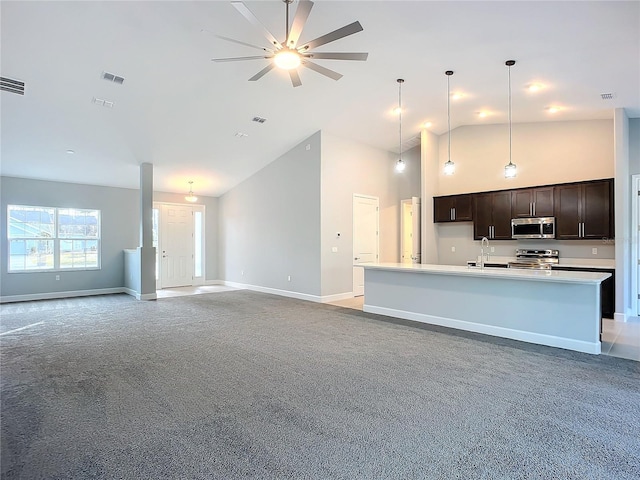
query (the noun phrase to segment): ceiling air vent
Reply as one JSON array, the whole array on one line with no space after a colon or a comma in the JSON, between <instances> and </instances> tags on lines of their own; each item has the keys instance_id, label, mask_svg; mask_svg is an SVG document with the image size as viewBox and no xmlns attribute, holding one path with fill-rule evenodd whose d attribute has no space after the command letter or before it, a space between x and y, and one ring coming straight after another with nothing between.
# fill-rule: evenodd
<instances>
[{"instance_id":1,"label":"ceiling air vent","mask_svg":"<svg viewBox=\"0 0 640 480\"><path fill-rule=\"evenodd\" d=\"M611 100L615 98L615 93L600 93L602 100Z\"/></svg>"},{"instance_id":2,"label":"ceiling air vent","mask_svg":"<svg viewBox=\"0 0 640 480\"><path fill-rule=\"evenodd\" d=\"M97 105L109 108L111 108L114 106L114 102L99 98L93 97L92 102L96 104Z\"/></svg>"},{"instance_id":3,"label":"ceiling air vent","mask_svg":"<svg viewBox=\"0 0 640 480\"><path fill-rule=\"evenodd\" d=\"M24 82L16 80L3 77L0 77L0 90L21 95L24 95L25 86Z\"/></svg>"},{"instance_id":4,"label":"ceiling air vent","mask_svg":"<svg viewBox=\"0 0 640 480\"><path fill-rule=\"evenodd\" d=\"M123 77L112 74L108 72L103 72L102 74L102 78L108 81L118 84L122 85L125 79Z\"/></svg>"},{"instance_id":5,"label":"ceiling air vent","mask_svg":"<svg viewBox=\"0 0 640 480\"><path fill-rule=\"evenodd\" d=\"M262 117L256 116L254 117L253 117L252 121L255 122L262 124L266 122L267 119Z\"/></svg>"},{"instance_id":6,"label":"ceiling air vent","mask_svg":"<svg viewBox=\"0 0 640 480\"><path fill-rule=\"evenodd\" d=\"M248 137L248 134L243 132L236 132L234 135L235 137L242 138Z\"/></svg>"}]
</instances>

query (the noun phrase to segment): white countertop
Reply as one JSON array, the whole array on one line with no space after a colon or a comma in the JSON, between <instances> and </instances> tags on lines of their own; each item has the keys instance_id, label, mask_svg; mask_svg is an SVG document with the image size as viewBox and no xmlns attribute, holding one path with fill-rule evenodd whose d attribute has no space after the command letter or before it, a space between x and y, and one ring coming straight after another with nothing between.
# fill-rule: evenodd
<instances>
[{"instance_id":1,"label":"white countertop","mask_svg":"<svg viewBox=\"0 0 640 480\"><path fill-rule=\"evenodd\" d=\"M563 267L584 268L615 269L615 259L599 259L577 258L560 258L559 263L553 266ZM496 256L490 255L488 260L485 260L485 263L502 264L506 265L510 262L514 262L518 259L512 257ZM479 262L479 257L470 261L475 262Z\"/></svg>"},{"instance_id":2,"label":"white countertop","mask_svg":"<svg viewBox=\"0 0 640 480\"><path fill-rule=\"evenodd\" d=\"M470 267L446 265L391 263L365 263L356 265L367 269L414 273L494 278L528 281L560 282L565 283L598 284L612 275L608 273L569 271L514 269L496 268L486 267L482 270L478 267Z\"/></svg>"}]
</instances>

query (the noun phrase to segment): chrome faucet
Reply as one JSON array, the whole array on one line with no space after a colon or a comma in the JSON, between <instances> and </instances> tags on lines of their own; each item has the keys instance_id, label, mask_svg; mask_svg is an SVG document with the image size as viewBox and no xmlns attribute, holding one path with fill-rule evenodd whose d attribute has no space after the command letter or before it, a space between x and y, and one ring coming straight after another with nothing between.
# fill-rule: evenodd
<instances>
[{"instance_id":1,"label":"chrome faucet","mask_svg":"<svg viewBox=\"0 0 640 480\"><path fill-rule=\"evenodd\" d=\"M487 237L483 237L481 241L481 247L480 264L480 268L484 268L485 258L484 260L485 255L484 251L485 243L486 241L486 246L488 249L489 245L489 241ZM489 254L488 250L486 254L487 258L487 262L489 259Z\"/></svg>"}]
</instances>

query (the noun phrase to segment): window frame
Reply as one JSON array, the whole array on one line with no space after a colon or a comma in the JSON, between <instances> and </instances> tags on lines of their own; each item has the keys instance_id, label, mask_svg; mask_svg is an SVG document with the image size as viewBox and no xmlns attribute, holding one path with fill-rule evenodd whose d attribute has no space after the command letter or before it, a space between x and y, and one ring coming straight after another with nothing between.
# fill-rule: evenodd
<instances>
[{"instance_id":1,"label":"window frame","mask_svg":"<svg viewBox=\"0 0 640 480\"><path fill-rule=\"evenodd\" d=\"M101 270L102 252L102 210L93 208L65 207L58 207L35 205L29 205L7 204L7 248L6 252L7 266L7 273L12 274L63 272L92 271ZM54 236L50 237L27 237L11 236L11 217L10 213L13 207L25 208L53 210L54 220ZM11 240L43 240L45 239L53 241L53 268L45 268L23 269L19 270L11 269ZM60 227L60 211L68 211L73 210L97 212L97 238L73 236L61 236ZM97 244L96 250L97 260L97 266L83 267L61 267L61 259L62 255L61 246L61 241L75 241L95 241Z\"/></svg>"}]
</instances>

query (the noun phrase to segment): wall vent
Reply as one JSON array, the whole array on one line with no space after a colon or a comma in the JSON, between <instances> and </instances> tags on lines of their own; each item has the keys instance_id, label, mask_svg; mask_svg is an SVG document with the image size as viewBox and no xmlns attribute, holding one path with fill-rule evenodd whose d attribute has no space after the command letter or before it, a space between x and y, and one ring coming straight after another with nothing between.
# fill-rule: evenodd
<instances>
[{"instance_id":1,"label":"wall vent","mask_svg":"<svg viewBox=\"0 0 640 480\"><path fill-rule=\"evenodd\" d=\"M92 102L96 104L97 105L109 108L111 108L114 106L114 102L99 98L93 97Z\"/></svg>"},{"instance_id":2,"label":"wall vent","mask_svg":"<svg viewBox=\"0 0 640 480\"><path fill-rule=\"evenodd\" d=\"M124 77L118 76L108 72L102 72L102 78L108 81L118 84L122 85L124 81Z\"/></svg>"},{"instance_id":3,"label":"wall vent","mask_svg":"<svg viewBox=\"0 0 640 480\"><path fill-rule=\"evenodd\" d=\"M611 100L615 98L615 93L600 93L602 100Z\"/></svg>"},{"instance_id":4,"label":"wall vent","mask_svg":"<svg viewBox=\"0 0 640 480\"><path fill-rule=\"evenodd\" d=\"M24 95L25 86L24 82L4 77L0 77L0 90L21 95Z\"/></svg>"},{"instance_id":5,"label":"wall vent","mask_svg":"<svg viewBox=\"0 0 640 480\"><path fill-rule=\"evenodd\" d=\"M262 117L256 116L254 117L253 117L252 121L255 122L262 124L266 122L267 119Z\"/></svg>"}]
</instances>

